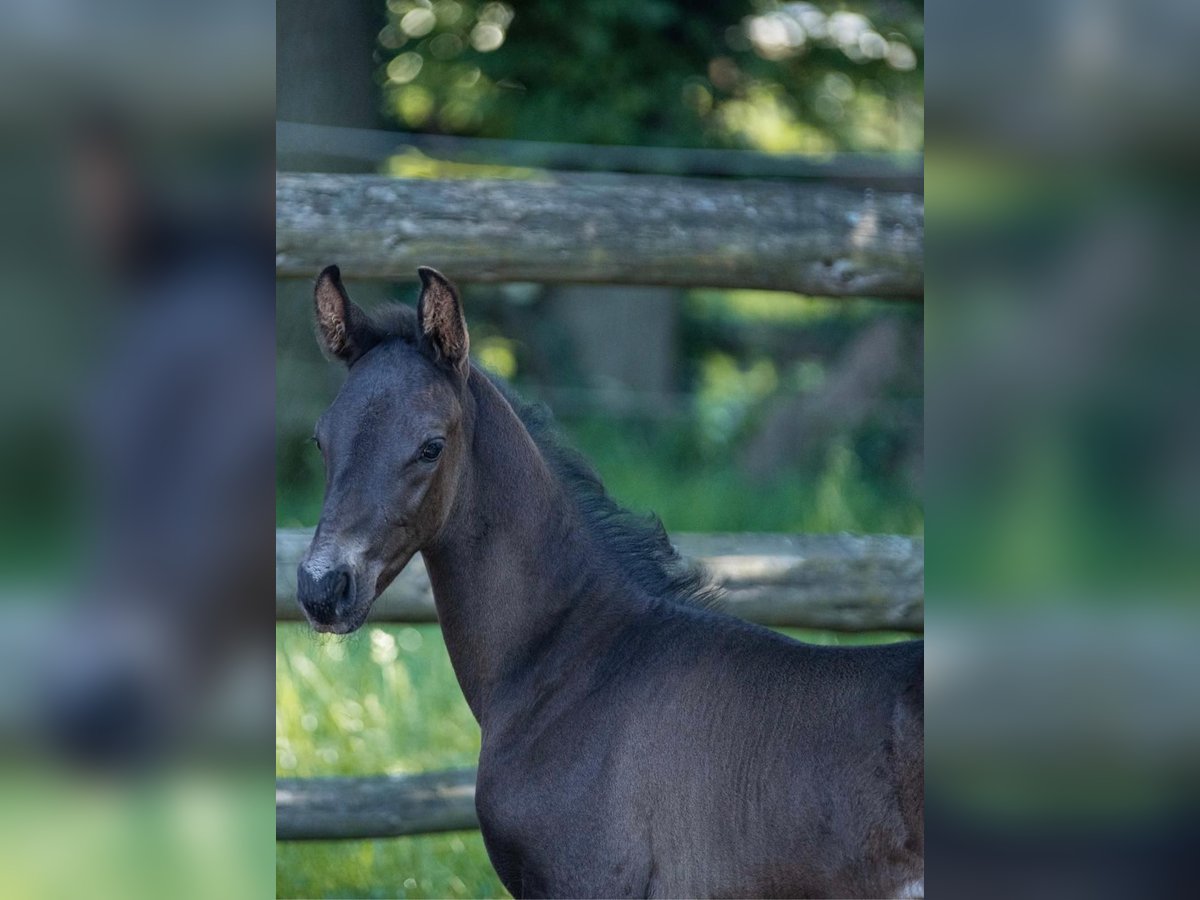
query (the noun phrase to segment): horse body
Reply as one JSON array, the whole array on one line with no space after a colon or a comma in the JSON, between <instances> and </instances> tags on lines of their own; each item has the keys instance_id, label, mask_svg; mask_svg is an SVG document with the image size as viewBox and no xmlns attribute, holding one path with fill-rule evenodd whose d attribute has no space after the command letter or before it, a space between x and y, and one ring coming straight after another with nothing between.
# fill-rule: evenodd
<instances>
[{"instance_id":1,"label":"horse body","mask_svg":"<svg viewBox=\"0 0 1200 900\"><path fill-rule=\"evenodd\" d=\"M542 424L466 361L466 333L455 293L428 277L417 319L398 313L390 324L371 323L345 299L336 277L318 285L318 323L333 322L328 349L350 348L351 376L318 431L326 448L329 487L320 527L300 572L301 600L316 627L341 632L360 625L370 603L415 552L423 553L454 670L483 732L476 800L484 842L504 885L516 897L888 896L922 875L923 848L922 643L912 642L861 649L810 646L707 608L714 594L696 572L686 570L661 530L618 509L580 458L556 445ZM406 482L391 499L363 484L364 460L388 445L388 422L402 426L412 449L392 453L388 477Z\"/></svg>"},{"instance_id":2,"label":"horse body","mask_svg":"<svg viewBox=\"0 0 1200 900\"><path fill-rule=\"evenodd\" d=\"M810 646L711 610L651 595L620 570L621 559L595 540L585 520L551 480L541 486L547 509L494 530L484 508L516 509L541 467L510 447L489 446L474 461L475 485L438 543L424 552L450 651L484 734L476 798L485 841L501 879L515 896L886 896L921 874L921 709L902 693L923 680L920 642L851 649ZM474 391L477 417L517 417L499 392L480 382ZM543 548L543 557L530 566L509 551L515 540L522 547ZM497 606L541 627L507 628ZM484 641L496 659L462 658ZM500 649L500 635L509 635L515 645Z\"/></svg>"},{"instance_id":3,"label":"horse body","mask_svg":"<svg viewBox=\"0 0 1200 900\"><path fill-rule=\"evenodd\" d=\"M859 660L839 650L816 654L759 640L713 640L711 623L645 622L644 641L676 641L666 658L648 645L625 657L627 673L606 678L584 675L586 696L575 701L572 690L556 704L528 700L535 713L513 708L508 717L490 712L480 762L477 802L485 840L498 872L514 896L752 896L813 897L890 896L921 873L920 821L899 797L915 791L920 771L900 772L894 751L898 700L855 687L836 693L825 679L860 683Z\"/></svg>"}]
</instances>

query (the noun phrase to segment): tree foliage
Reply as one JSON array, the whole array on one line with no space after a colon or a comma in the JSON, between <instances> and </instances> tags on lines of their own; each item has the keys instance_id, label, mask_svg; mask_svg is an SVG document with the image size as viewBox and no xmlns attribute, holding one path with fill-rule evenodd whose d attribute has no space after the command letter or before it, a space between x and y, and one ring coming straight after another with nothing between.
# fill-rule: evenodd
<instances>
[{"instance_id":1,"label":"tree foliage","mask_svg":"<svg viewBox=\"0 0 1200 900\"><path fill-rule=\"evenodd\" d=\"M853 0L843 3L796 3L773 0L573 0L388 0L387 23L378 36L380 72L386 115L406 129L466 135L591 143L750 148L776 152L915 151L922 147L923 4L909 0Z\"/></svg>"}]
</instances>

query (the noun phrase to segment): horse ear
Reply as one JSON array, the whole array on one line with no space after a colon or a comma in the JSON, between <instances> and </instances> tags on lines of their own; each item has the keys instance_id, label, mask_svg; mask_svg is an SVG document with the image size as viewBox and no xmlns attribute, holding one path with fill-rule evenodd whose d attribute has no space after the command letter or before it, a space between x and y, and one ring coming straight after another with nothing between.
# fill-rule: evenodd
<instances>
[{"instance_id":1,"label":"horse ear","mask_svg":"<svg viewBox=\"0 0 1200 900\"><path fill-rule=\"evenodd\" d=\"M422 333L436 360L445 362L465 378L469 368L469 337L460 299L457 290L441 273L430 267L419 267L418 272L422 282L422 289L418 303L418 319Z\"/></svg>"},{"instance_id":2,"label":"horse ear","mask_svg":"<svg viewBox=\"0 0 1200 900\"><path fill-rule=\"evenodd\" d=\"M314 304L318 341L324 351L331 357L351 365L378 341L378 337L367 315L350 300L341 280L339 268L334 264L325 268L318 276L314 291Z\"/></svg>"}]
</instances>

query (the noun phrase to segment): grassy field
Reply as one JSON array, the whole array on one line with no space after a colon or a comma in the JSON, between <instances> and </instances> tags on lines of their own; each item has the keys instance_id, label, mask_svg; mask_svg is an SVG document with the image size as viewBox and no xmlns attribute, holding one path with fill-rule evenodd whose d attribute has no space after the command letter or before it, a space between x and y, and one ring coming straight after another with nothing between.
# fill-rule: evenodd
<instances>
[{"instance_id":1,"label":"grassy field","mask_svg":"<svg viewBox=\"0 0 1200 900\"><path fill-rule=\"evenodd\" d=\"M277 632L277 772L281 775L319 775L412 772L476 764L480 732L459 690L437 625L373 627L348 638L317 637L300 624L281 625ZM506 897L491 868L477 832L388 840L277 845L277 896L284 897Z\"/></svg>"}]
</instances>

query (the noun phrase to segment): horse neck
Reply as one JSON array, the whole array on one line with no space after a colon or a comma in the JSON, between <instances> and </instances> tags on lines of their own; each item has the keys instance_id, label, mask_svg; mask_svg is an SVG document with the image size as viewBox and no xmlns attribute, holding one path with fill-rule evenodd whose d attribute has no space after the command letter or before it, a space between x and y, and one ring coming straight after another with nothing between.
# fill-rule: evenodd
<instances>
[{"instance_id":1,"label":"horse neck","mask_svg":"<svg viewBox=\"0 0 1200 900\"><path fill-rule=\"evenodd\" d=\"M470 451L451 514L437 539L422 550L452 664L471 710L481 722L493 687L511 669L530 660L568 620L584 620L590 560L577 511L510 404L486 378L473 369L467 385L473 404L473 430Z\"/></svg>"}]
</instances>

